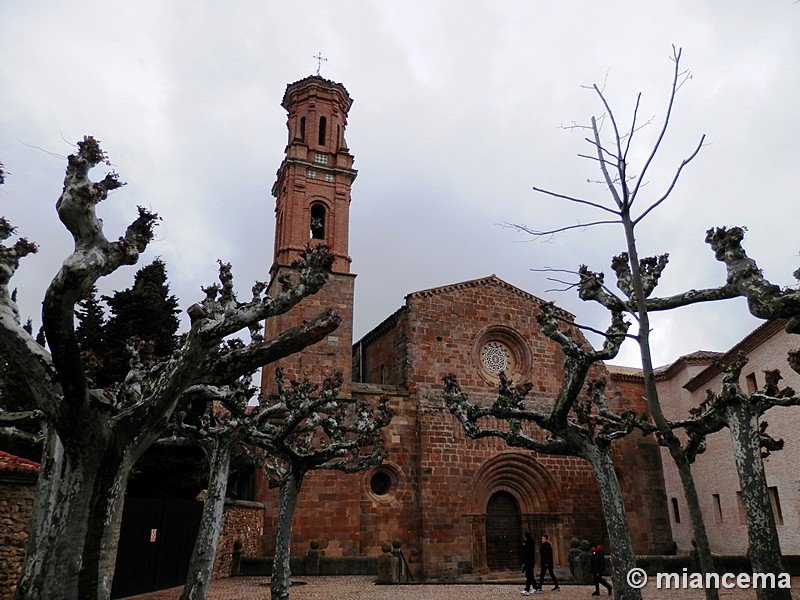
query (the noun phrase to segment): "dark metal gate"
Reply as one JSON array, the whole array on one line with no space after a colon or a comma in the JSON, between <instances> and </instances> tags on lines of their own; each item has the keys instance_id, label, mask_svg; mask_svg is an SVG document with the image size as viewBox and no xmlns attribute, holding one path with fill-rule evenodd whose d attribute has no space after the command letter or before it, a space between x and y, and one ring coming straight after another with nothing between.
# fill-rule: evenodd
<instances>
[{"instance_id":1,"label":"dark metal gate","mask_svg":"<svg viewBox=\"0 0 800 600\"><path fill-rule=\"evenodd\" d=\"M198 530L203 503L193 499L135 498L127 497L124 506L111 598L118 598L181 585L184 583Z\"/></svg>"},{"instance_id":2,"label":"dark metal gate","mask_svg":"<svg viewBox=\"0 0 800 600\"><path fill-rule=\"evenodd\" d=\"M521 537L520 515L516 500L510 493L503 491L498 491L491 496L487 505L486 528L487 552L487 564L490 570L494 571L505 570L519 570L521 563L520 555Z\"/></svg>"}]
</instances>

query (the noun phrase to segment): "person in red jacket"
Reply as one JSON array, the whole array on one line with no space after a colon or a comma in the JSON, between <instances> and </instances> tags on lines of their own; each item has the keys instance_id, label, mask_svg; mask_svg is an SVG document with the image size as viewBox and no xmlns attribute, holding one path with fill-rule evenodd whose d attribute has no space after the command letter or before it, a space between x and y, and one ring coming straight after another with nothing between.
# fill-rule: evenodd
<instances>
[{"instance_id":1,"label":"person in red jacket","mask_svg":"<svg viewBox=\"0 0 800 600\"><path fill-rule=\"evenodd\" d=\"M590 569L592 574L595 590L592 595L599 595L599 585L603 585L607 590L608 594L612 595L612 587L609 583L605 581L603 577L605 569L605 554L602 545L598 543L592 550L592 554L590 562Z\"/></svg>"}]
</instances>

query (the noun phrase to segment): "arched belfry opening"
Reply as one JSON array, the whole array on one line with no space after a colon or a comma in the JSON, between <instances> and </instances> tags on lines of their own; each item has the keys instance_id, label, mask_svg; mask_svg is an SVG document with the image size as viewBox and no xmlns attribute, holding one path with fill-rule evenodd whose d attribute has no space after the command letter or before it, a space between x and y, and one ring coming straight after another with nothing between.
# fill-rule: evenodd
<instances>
[{"instance_id":1,"label":"arched belfry opening","mask_svg":"<svg viewBox=\"0 0 800 600\"><path fill-rule=\"evenodd\" d=\"M557 564L564 564L567 548L560 548L565 523L569 516L558 502L563 493L547 468L528 453L506 452L486 460L473 477L470 487L472 491L467 509L472 518L473 569L480 572L519 569L519 551L524 531L530 531L536 539L544 533L548 534L553 545Z\"/></svg>"},{"instance_id":2,"label":"arched belfry opening","mask_svg":"<svg viewBox=\"0 0 800 600\"><path fill-rule=\"evenodd\" d=\"M324 240L326 236L326 207L320 203L315 203L311 206L310 215L310 239Z\"/></svg>"}]
</instances>

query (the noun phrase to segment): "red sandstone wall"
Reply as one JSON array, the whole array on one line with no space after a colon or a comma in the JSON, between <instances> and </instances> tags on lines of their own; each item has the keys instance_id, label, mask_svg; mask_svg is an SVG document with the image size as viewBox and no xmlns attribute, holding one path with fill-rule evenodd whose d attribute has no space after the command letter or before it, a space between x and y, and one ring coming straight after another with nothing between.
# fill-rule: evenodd
<instances>
[{"instance_id":1,"label":"red sandstone wall","mask_svg":"<svg viewBox=\"0 0 800 600\"><path fill-rule=\"evenodd\" d=\"M612 456L616 469L626 508L635 550L640 554L660 554L672 549L672 538L663 471L661 451L654 436L644 437L636 431L614 443ZM644 391L643 380L612 376L607 387L607 397L611 410L633 410L640 414L648 414Z\"/></svg>"},{"instance_id":2,"label":"red sandstone wall","mask_svg":"<svg viewBox=\"0 0 800 600\"><path fill-rule=\"evenodd\" d=\"M391 385L404 385L406 381L405 371L406 359L406 334L405 327L407 320L394 317L379 337L361 342L356 348L361 354L362 382Z\"/></svg>"},{"instance_id":3,"label":"red sandstone wall","mask_svg":"<svg viewBox=\"0 0 800 600\"><path fill-rule=\"evenodd\" d=\"M351 394L352 361L352 316L354 276L350 275L332 274L329 280L317 294L307 297L287 313L267 320L265 330L267 339L271 339L281 332L304 321L310 321L326 309L333 308L341 318L341 325L323 340L284 360L265 366L262 371L262 390L271 394L275 392L274 370L278 365L283 366L285 381L306 379L321 383L324 378L336 371L342 372L344 380L341 396L346 397ZM274 294L277 290L271 289L269 294Z\"/></svg>"},{"instance_id":4,"label":"red sandstone wall","mask_svg":"<svg viewBox=\"0 0 800 600\"><path fill-rule=\"evenodd\" d=\"M391 469L397 480L389 495L377 496L371 492L370 482L374 469L362 473L346 474L334 471L314 471L307 475L302 486L293 527L292 554L305 554L312 539L319 540L327 556L380 556L382 542L401 539L406 545L415 534L416 524L414 503L415 493L415 472L412 459L417 455L414 442L415 408L405 393L391 396L390 406L395 414L391 429L383 435L388 452L387 468ZM264 553L271 556L274 551L275 533L277 524L278 490L270 490L263 496L266 506ZM366 400L377 399L378 395L360 390L358 396ZM403 548L407 556L410 545Z\"/></svg>"},{"instance_id":5,"label":"red sandstone wall","mask_svg":"<svg viewBox=\"0 0 800 600\"><path fill-rule=\"evenodd\" d=\"M496 383L480 371L479 341L489 327L503 326L523 340L528 358L520 362L515 379L533 381L532 401L546 407L558 391L562 380L561 349L541 334L535 319L540 301L494 278L409 295L397 321L367 347L367 356L389 362L398 356L407 357L407 395L393 394L391 405L397 414L386 434L387 462L385 468L396 476L391 493L379 497L370 490L371 472L360 474L313 473L304 483L294 529L293 552L304 553L311 539L320 539L328 555L378 555L381 542L399 538L415 577L445 578L486 569L486 506L492 494L500 490L513 494L521 512L521 528L551 535L558 563L564 566L570 537L605 539L605 529L594 476L586 462L574 457L543 456L510 448L500 439L468 440L441 400L442 377L453 372L473 401L490 402L496 396ZM658 461L650 442L630 439L615 451L637 551L645 553L669 542L669 529L664 527L663 484L654 473ZM612 403L627 397L638 403L635 390L617 391L611 383L609 393ZM356 383L355 390L362 397L377 396L382 386ZM603 366L596 366L591 377L607 376ZM273 545L274 523L267 526L268 543ZM531 435L544 437L545 432L531 430Z\"/></svg>"}]
</instances>

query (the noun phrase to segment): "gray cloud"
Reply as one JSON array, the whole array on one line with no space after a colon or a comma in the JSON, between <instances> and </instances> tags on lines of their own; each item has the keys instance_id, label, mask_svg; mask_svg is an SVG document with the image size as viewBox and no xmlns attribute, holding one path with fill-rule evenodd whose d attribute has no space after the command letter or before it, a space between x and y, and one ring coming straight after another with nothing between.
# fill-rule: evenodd
<instances>
[{"instance_id":1,"label":"gray cloud","mask_svg":"<svg viewBox=\"0 0 800 600\"><path fill-rule=\"evenodd\" d=\"M583 321L603 325L606 316L567 293L553 292L542 267L603 269L622 246L620 231L591 229L536 242L494 224L508 220L544 228L595 219L592 213L533 193L531 185L605 201L603 189L586 181L597 177L593 164L576 156L588 150L581 133L560 127L602 112L595 96L581 85L602 84L621 122L628 122L637 93L642 92L642 118L661 117L671 77L671 43L680 46L693 77L680 92L671 131L646 188L656 197L704 132L708 142L667 203L639 233L643 253L670 252L664 292L721 283L724 273L702 241L706 229L715 225L747 224L747 249L776 283L790 285L800 249L794 229L798 214L794 177L800 157L797 143L800 73L797 29L800 7L795 3L709 2L526 2L441 1L255 2L90 3L80 0L66 4L17 3L5 7L0 29L0 90L0 157L11 175L0 191L3 213L42 248L39 256L27 258L15 279L23 314L36 318L44 289L71 245L53 210L65 167L63 157L84 133L100 139L127 185L100 208L108 235L117 235L142 203L165 217L143 262L160 255L167 263L174 292L187 307L215 277L215 259L232 261L242 295L254 279L265 279L271 262L274 212L270 189L286 143L285 113L279 104L286 85L316 71L315 53L323 51L322 76L344 83L355 101L349 117L348 140L359 170L351 208L351 252L356 283L356 335L362 335L402 304L405 293L494 273L533 294L555 300ZM655 319L656 360L662 364L696 349L727 349L756 325L739 302L730 302ZM130 285L133 267L105 282L106 292ZM636 134L644 144L658 132L655 124ZM635 365L635 348L628 347L619 361Z\"/></svg>"}]
</instances>

